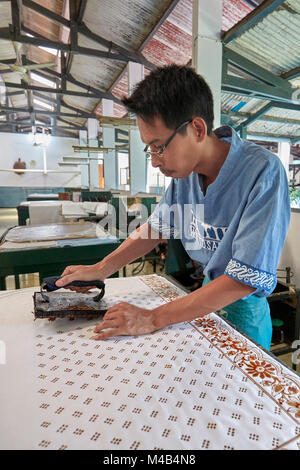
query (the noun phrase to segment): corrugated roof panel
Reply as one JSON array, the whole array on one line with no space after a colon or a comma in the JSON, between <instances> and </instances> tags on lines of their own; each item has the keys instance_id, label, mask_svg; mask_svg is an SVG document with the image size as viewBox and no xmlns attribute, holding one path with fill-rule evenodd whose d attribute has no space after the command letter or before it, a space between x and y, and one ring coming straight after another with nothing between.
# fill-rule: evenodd
<instances>
[{"instance_id":1,"label":"corrugated roof panel","mask_svg":"<svg viewBox=\"0 0 300 470\"><path fill-rule=\"evenodd\" d=\"M30 119L30 115L29 113L25 113L21 112L23 113L18 113L18 117L20 120L22 119L26 120L24 119Z\"/></svg>"},{"instance_id":2,"label":"corrugated roof panel","mask_svg":"<svg viewBox=\"0 0 300 470\"><path fill-rule=\"evenodd\" d=\"M290 119L295 119L300 121L300 109L299 111L283 109L279 108L273 108L266 114L268 115L276 117L280 117Z\"/></svg>"},{"instance_id":3,"label":"corrugated roof panel","mask_svg":"<svg viewBox=\"0 0 300 470\"><path fill-rule=\"evenodd\" d=\"M241 97L238 95L231 94L222 92L221 95L221 106L223 111L230 111L235 107L241 102Z\"/></svg>"},{"instance_id":4,"label":"corrugated roof panel","mask_svg":"<svg viewBox=\"0 0 300 470\"><path fill-rule=\"evenodd\" d=\"M103 91L106 91L109 87L116 79L123 69L125 63L111 60L101 59L94 56L86 56L74 53L72 61L71 73L74 78L86 84ZM80 46L87 48L95 49L99 51L107 51L107 49L99 44L79 34Z\"/></svg>"},{"instance_id":5,"label":"corrugated roof panel","mask_svg":"<svg viewBox=\"0 0 300 470\"><path fill-rule=\"evenodd\" d=\"M149 35L172 2L171 0L87 0L83 20L90 29L100 36L121 46L128 50L138 50L142 44L146 44L142 51L147 59L157 65L164 65L170 63L186 64L190 61L192 53L192 18L193 0L180 0L167 18L156 32L153 38L147 41ZM299 66L299 58L300 0L286 0L283 5L239 38L230 42L228 46L261 66L278 74ZM120 99L128 93L126 67L125 63L74 54L70 71L74 78L90 86L104 91L112 89L112 93ZM23 6L23 21L27 27L48 38L57 41L62 40L62 26ZM226 112L233 111L245 113L254 113L268 102L234 94L222 93L222 110ZM228 30L251 11L251 7L242 0L223 0L223 13L222 30ZM282 133L293 135L295 125L271 121L256 121L248 127L249 132ZM88 112L102 113L102 107L98 99L64 95L63 99L65 103ZM56 57L37 47L27 45L28 59L38 63L51 61ZM38 3L62 16L66 0L40 0ZM11 20L11 6L8 2L0 2L0 27L7 27ZM15 53L10 41L0 41L0 58L15 58ZM273 109L267 115L289 119L298 119L299 112ZM105 50L102 46L79 34L79 46ZM27 107L27 98L25 94L12 96L12 103L17 107ZM127 111L121 106L114 103L114 115L120 117ZM20 76L16 74L5 74L5 80L20 83ZM66 117L68 121L81 125L85 124L86 118ZM84 88L68 83L68 89L84 92ZM232 120L239 122L246 118L232 115ZM61 112L72 113L70 109L62 105ZM56 96L48 93L50 100Z\"/></svg>"},{"instance_id":6,"label":"corrugated roof panel","mask_svg":"<svg viewBox=\"0 0 300 470\"><path fill-rule=\"evenodd\" d=\"M106 91L111 83L111 82L115 80L122 69L121 66L108 60L104 60L93 57L88 57L79 55L73 58L74 63L74 67L72 66L71 75L77 80L88 86L91 86L101 91Z\"/></svg>"},{"instance_id":7,"label":"corrugated roof panel","mask_svg":"<svg viewBox=\"0 0 300 470\"><path fill-rule=\"evenodd\" d=\"M176 26L183 32L187 34L192 34L192 16L193 0L181 0L170 14L166 20Z\"/></svg>"},{"instance_id":8,"label":"corrugated roof panel","mask_svg":"<svg viewBox=\"0 0 300 470\"><path fill-rule=\"evenodd\" d=\"M27 96L26 96L24 92L23 94L10 96L11 101L14 107L18 108L20 107L24 107L24 108L28 106ZM16 91L16 89L12 89L9 91Z\"/></svg>"},{"instance_id":9,"label":"corrugated roof panel","mask_svg":"<svg viewBox=\"0 0 300 470\"><path fill-rule=\"evenodd\" d=\"M55 13L60 14L62 13L65 0L34 0L35 2L44 7L50 10Z\"/></svg>"},{"instance_id":10,"label":"corrugated roof panel","mask_svg":"<svg viewBox=\"0 0 300 470\"><path fill-rule=\"evenodd\" d=\"M1 82L3 86L4 84L5 86L5 81L10 81L11 73L9 68L8 65L2 64L0 62L0 75L2 78ZM3 73L6 71L7 71L7 73Z\"/></svg>"},{"instance_id":11,"label":"corrugated roof panel","mask_svg":"<svg viewBox=\"0 0 300 470\"><path fill-rule=\"evenodd\" d=\"M53 41L59 41L60 38L61 26L55 22L33 10L22 5L22 21L24 26L34 31L39 35ZM57 53L56 49L52 49L53 54L40 47L28 45L24 45L27 51L27 55L28 59L36 63L55 62ZM39 0L38 4L50 10L59 15L62 15L64 0Z\"/></svg>"},{"instance_id":12,"label":"corrugated roof panel","mask_svg":"<svg viewBox=\"0 0 300 470\"><path fill-rule=\"evenodd\" d=\"M85 123L86 122L86 118L84 118L76 117L76 113L71 110L67 107L63 105L61 105L60 111L63 113L67 113L69 114L74 113L74 117L67 117L61 116L62 118L67 120L75 124L81 125ZM68 100L66 96L64 99L65 103L71 105ZM84 109L81 110L84 111Z\"/></svg>"},{"instance_id":13,"label":"corrugated roof panel","mask_svg":"<svg viewBox=\"0 0 300 470\"><path fill-rule=\"evenodd\" d=\"M80 33L78 35L78 45L82 47L93 49L100 51L106 51L108 50L107 47L106 47L95 41Z\"/></svg>"},{"instance_id":14,"label":"corrugated roof panel","mask_svg":"<svg viewBox=\"0 0 300 470\"><path fill-rule=\"evenodd\" d=\"M69 106L75 107L83 111L88 112L92 112L97 104L98 100L99 99L92 98L75 96L65 95L64 98L65 103L71 105ZM74 90L78 88L74 86L68 86L68 90ZM73 112L71 111L69 110L69 112Z\"/></svg>"},{"instance_id":15,"label":"corrugated roof panel","mask_svg":"<svg viewBox=\"0 0 300 470\"><path fill-rule=\"evenodd\" d=\"M116 87L112 90L112 92L117 98L121 100L124 96L128 96L128 73L126 72L118 83ZM123 106L116 103L113 104L114 112L114 116L118 117L122 117L127 114L127 110ZM97 108L97 112L101 113L99 112Z\"/></svg>"},{"instance_id":16,"label":"corrugated roof panel","mask_svg":"<svg viewBox=\"0 0 300 470\"><path fill-rule=\"evenodd\" d=\"M242 0L223 0L223 9L222 30L225 31L229 29L237 23L247 15L253 9ZM168 17L168 21L172 23L178 27L183 31L191 35L192 33L192 20L193 0L181 0Z\"/></svg>"},{"instance_id":17,"label":"corrugated roof panel","mask_svg":"<svg viewBox=\"0 0 300 470\"><path fill-rule=\"evenodd\" d=\"M241 95L222 92L221 97L221 104L222 110L227 111L236 110L248 113L253 113L257 111L266 104L269 102L258 99L245 96L241 96Z\"/></svg>"},{"instance_id":18,"label":"corrugated roof panel","mask_svg":"<svg viewBox=\"0 0 300 470\"><path fill-rule=\"evenodd\" d=\"M118 117L122 117L127 114L127 113L126 109L122 106L117 104L118 103L114 103L113 105L114 109L114 116Z\"/></svg>"},{"instance_id":19,"label":"corrugated roof panel","mask_svg":"<svg viewBox=\"0 0 300 470\"><path fill-rule=\"evenodd\" d=\"M16 59L15 49L14 48L11 41L3 40L0 39L0 63L1 61L1 60L12 59Z\"/></svg>"},{"instance_id":20,"label":"corrugated roof panel","mask_svg":"<svg viewBox=\"0 0 300 470\"><path fill-rule=\"evenodd\" d=\"M123 73L122 77L118 82L116 86L112 89L112 94L121 100L123 96L128 96L128 73L126 72L124 73ZM123 117L127 112L125 108L121 105L118 104L114 102L113 105L113 113L115 117ZM102 108L102 103L100 102L96 107L94 111L98 116L103 115Z\"/></svg>"},{"instance_id":21,"label":"corrugated roof panel","mask_svg":"<svg viewBox=\"0 0 300 470\"><path fill-rule=\"evenodd\" d=\"M125 72L122 77L122 78L114 88L112 91L112 92L116 97L120 99L124 96L128 96L128 74L129 73Z\"/></svg>"},{"instance_id":22,"label":"corrugated roof panel","mask_svg":"<svg viewBox=\"0 0 300 470\"><path fill-rule=\"evenodd\" d=\"M72 124L74 124L70 121L68 121L68 118L61 117L61 119L58 115L57 120L57 125L65 126L68 127L68 130L71 129L69 130L73 129L74 131L74 127L72 127ZM62 119L64 120L61 120Z\"/></svg>"},{"instance_id":23,"label":"corrugated roof panel","mask_svg":"<svg viewBox=\"0 0 300 470\"><path fill-rule=\"evenodd\" d=\"M155 37L156 40L169 47L175 52L173 52L177 57L178 53L185 57L185 61L189 60L192 54L192 35L184 31L176 25L170 21L166 20L159 29ZM146 47L143 51L147 50L147 45Z\"/></svg>"},{"instance_id":24,"label":"corrugated roof panel","mask_svg":"<svg viewBox=\"0 0 300 470\"><path fill-rule=\"evenodd\" d=\"M177 51L175 58L174 54L174 50L168 45L162 42L155 37L147 44L147 45L143 52L143 53L148 60L154 63L158 66L160 66L175 63L179 65L185 65L190 59L190 55L187 56L183 51Z\"/></svg>"},{"instance_id":25,"label":"corrugated roof panel","mask_svg":"<svg viewBox=\"0 0 300 470\"><path fill-rule=\"evenodd\" d=\"M21 75L17 73L11 72L7 74L4 74L5 79L6 77L6 82L14 83L16 84L20 84L21 82ZM10 90L12 91L17 91L17 89L15 88L13 89Z\"/></svg>"},{"instance_id":26,"label":"corrugated roof panel","mask_svg":"<svg viewBox=\"0 0 300 470\"><path fill-rule=\"evenodd\" d=\"M76 96L76 97L69 96L65 96L64 100L66 104L70 104L69 105L85 111L85 112L89 112L92 113L95 108L97 104L98 100L97 100L90 98L84 98Z\"/></svg>"},{"instance_id":27,"label":"corrugated roof panel","mask_svg":"<svg viewBox=\"0 0 300 470\"><path fill-rule=\"evenodd\" d=\"M154 27L164 12L172 2L171 0L127 0L126 2L113 0L101 0L101 3L97 0L91 0L87 3L84 15L84 20L88 27L97 34L101 34L106 40L114 42L121 46L131 50L137 50Z\"/></svg>"},{"instance_id":28,"label":"corrugated roof panel","mask_svg":"<svg viewBox=\"0 0 300 470\"><path fill-rule=\"evenodd\" d=\"M57 40L59 35L60 27L57 23L49 19L35 11L23 5L22 10L22 19L24 26L28 27L28 28L33 30L37 33L49 39L53 40ZM48 9L53 11L61 16L62 10L62 0L53 0L48 2L47 0L42 0L44 1L35 2L40 4Z\"/></svg>"},{"instance_id":29,"label":"corrugated roof panel","mask_svg":"<svg viewBox=\"0 0 300 470\"><path fill-rule=\"evenodd\" d=\"M28 52L27 56L29 60L33 61L34 62L39 63L56 62L56 52L54 49L55 54L52 54L44 50L39 47L26 45L25 47L27 48Z\"/></svg>"},{"instance_id":30,"label":"corrugated roof panel","mask_svg":"<svg viewBox=\"0 0 300 470\"><path fill-rule=\"evenodd\" d=\"M11 12L11 2L9 1L5 1L7 2L1 2L0 5L0 27L7 27L7 25L12 23Z\"/></svg>"},{"instance_id":31,"label":"corrugated roof panel","mask_svg":"<svg viewBox=\"0 0 300 470\"><path fill-rule=\"evenodd\" d=\"M242 112L251 113L255 113L265 106L269 101L262 100L254 98L252 98L241 108L240 108ZM242 100L246 102L245 97L242 97Z\"/></svg>"},{"instance_id":32,"label":"corrugated roof panel","mask_svg":"<svg viewBox=\"0 0 300 470\"><path fill-rule=\"evenodd\" d=\"M274 135L274 134L291 136L295 136L299 134L299 125L287 124L270 121L266 121L260 120L262 121L255 121L248 127L247 132L250 134L261 133Z\"/></svg>"},{"instance_id":33,"label":"corrugated roof panel","mask_svg":"<svg viewBox=\"0 0 300 470\"><path fill-rule=\"evenodd\" d=\"M222 30L226 31L252 11L252 8L241 0L231 1L233 0L223 0L223 19Z\"/></svg>"},{"instance_id":34,"label":"corrugated roof panel","mask_svg":"<svg viewBox=\"0 0 300 470\"><path fill-rule=\"evenodd\" d=\"M300 35L300 0L290 0L285 2L273 12L267 16L255 26L245 32L239 37L229 42L227 46L231 49L251 60L257 64L274 73L279 74L294 68L299 65Z\"/></svg>"},{"instance_id":35,"label":"corrugated roof panel","mask_svg":"<svg viewBox=\"0 0 300 470\"><path fill-rule=\"evenodd\" d=\"M165 20L151 40L145 46L142 51L146 58L158 66L174 63L181 64L186 64L191 60L192 54L192 20L193 0L181 0L172 11L166 20ZM234 1L230 0L223 0L223 18L222 29L226 30L235 24L252 10L241 0Z\"/></svg>"}]
</instances>

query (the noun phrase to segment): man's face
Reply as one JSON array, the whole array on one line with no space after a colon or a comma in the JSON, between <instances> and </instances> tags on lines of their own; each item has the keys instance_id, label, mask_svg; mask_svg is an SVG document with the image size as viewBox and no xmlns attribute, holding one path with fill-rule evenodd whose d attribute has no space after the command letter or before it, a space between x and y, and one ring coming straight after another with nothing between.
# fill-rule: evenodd
<instances>
[{"instance_id":1,"label":"man's face","mask_svg":"<svg viewBox=\"0 0 300 470\"><path fill-rule=\"evenodd\" d=\"M188 176L194 169L196 165L196 152L194 134L191 123L186 126L186 134L177 133L173 138L161 155L154 153L151 156L151 162L153 167L158 168L166 176L177 178L182 178ZM150 146L149 152L154 152L164 145L172 135L174 130L167 128L164 122L160 117L155 117L151 122L147 123L138 116L137 121L142 141L146 144Z\"/></svg>"}]
</instances>

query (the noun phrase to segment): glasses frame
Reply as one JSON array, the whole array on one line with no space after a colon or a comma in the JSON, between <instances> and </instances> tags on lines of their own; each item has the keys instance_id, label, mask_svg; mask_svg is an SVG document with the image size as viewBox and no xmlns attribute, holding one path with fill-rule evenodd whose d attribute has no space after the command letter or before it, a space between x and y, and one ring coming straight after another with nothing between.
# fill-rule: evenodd
<instances>
[{"instance_id":1,"label":"glasses frame","mask_svg":"<svg viewBox=\"0 0 300 470\"><path fill-rule=\"evenodd\" d=\"M173 139L177 133L190 123L192 122L192 118L191 120L186 121L176 128L174 132L172 134L168 139L164 145L160 146L159 150L152 152L148 150L150 144L147 144L144 149L144 151L146 154L147 157L149 155L151 158L153 154L160 157L164 152L167 147Z\"/></svg>"}]
</instances>

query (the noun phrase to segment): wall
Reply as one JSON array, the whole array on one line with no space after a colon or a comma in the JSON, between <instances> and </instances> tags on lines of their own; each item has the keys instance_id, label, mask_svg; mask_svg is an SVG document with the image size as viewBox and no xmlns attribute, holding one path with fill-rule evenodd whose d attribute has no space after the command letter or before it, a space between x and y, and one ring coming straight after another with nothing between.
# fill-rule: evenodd
<instances>
[{"instance_id":1,"label":"wall","mask_svg":"<svg viewBox=\"0 0 300 470\"><path fill-rule=\"evenodd\" d=\"M300 289L300 267L299 244L300 222L300 209L291 209L291 220L287 236L282 253L280 258L278 267L281 268L290 267L294 275L291 280L292 283L297 285L295 286ZM280 275L284 275L284 273L280 273Z\"/></svg>"},{"instance_id":2,"label":"wall","mask_svg":"<svg viewBox=\"0 0 300 470\"><path fill-rule=\"evenodd\" d=\"M59 167L57 162L62 161L62 156L69 156L74 154L72 146L78 144L78 139L52 136L49 144L46 148L47 160L47 169L67 171L69 173L50 173L46 175L42 173L27 173L20 175L15 173L0 171L0 186L20 187L38 187L42 188L61 187L75 187L80 186L81 182L80 174L76 175L71 173L73 171L78 171L76 167ZM12 169L14 163L20 157L22 161L26 162L27 169L31 168L30 163L34 159L36 163L33 169L43 169L43 151L41 146L36 147L31 144L28 134L0 133L0 169Z\"/></svg>"}]
</instances>

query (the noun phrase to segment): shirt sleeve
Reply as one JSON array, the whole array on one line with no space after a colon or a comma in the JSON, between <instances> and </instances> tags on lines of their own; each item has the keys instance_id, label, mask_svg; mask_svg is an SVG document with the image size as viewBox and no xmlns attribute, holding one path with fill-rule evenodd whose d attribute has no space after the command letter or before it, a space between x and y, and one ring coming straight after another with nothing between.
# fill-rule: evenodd
<instances>
[{"instance_id":1,"label":"shirt sleeve","mask_svg":"<svg viewBox=\"0 0 300 470\"><path fill-rule=\"evenodd\" d=\"M232 256L225 270L226 275L244 284L256 288L255 295L260 296L267 296L276 288L277 279L276 272L279 259L287 233L290 219L290 204L288 184L285 171L279 160L277 166L259 177L250 194L232 244Z\"/></svg>"},{"instance_id":2,"label":"shirt sleeve","mask_svg":"<svg viewBox=\"0 0 300 470\"><path fill-rule=\"evenodd\" d=\"M148 219L147 222L151 227L155 231L160 233L164 238L169 239L178 238L178 231L176 227L176 223L177 215L178 208L176 203L177 201L177 189L176 180L173 178L163 197L153 212Z\"/></svg>"}]
</instances>

